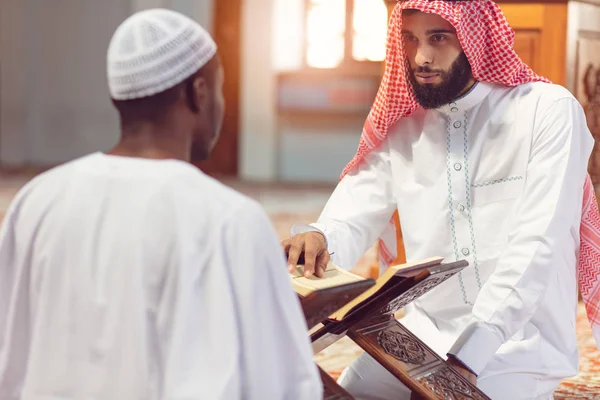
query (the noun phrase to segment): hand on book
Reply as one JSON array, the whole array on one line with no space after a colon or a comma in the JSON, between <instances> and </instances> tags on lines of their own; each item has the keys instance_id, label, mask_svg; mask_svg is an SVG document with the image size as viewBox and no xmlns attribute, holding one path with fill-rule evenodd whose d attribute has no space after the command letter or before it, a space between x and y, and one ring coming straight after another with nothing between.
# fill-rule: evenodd
<instances>
[{"instance_id":1,"label":"hand on book","mask_svg":"<svg viewBox=\"0 0 600 400\"><path fill-rule=\"evenodd\" d=\"M304 264L304 276L309 277L313 275L322 278L330 259L325 238L320 232L307 232L306 233L298 234L281 242L284 251L287 256L289 272L292 273L298 264Z\"/></svg>"}]
</instances>

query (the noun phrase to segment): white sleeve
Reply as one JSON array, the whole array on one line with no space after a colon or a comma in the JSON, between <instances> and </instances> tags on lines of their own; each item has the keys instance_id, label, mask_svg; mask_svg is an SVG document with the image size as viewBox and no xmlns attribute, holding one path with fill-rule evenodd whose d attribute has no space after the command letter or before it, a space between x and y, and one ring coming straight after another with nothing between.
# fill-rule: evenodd
<instances>
[{"instance_id":1,"label":"white sleeve","mask_svg":"<svg viewBox=\"0 0 600 400\"><path fill-rule=\"evenodd\" d=\"M594 142L586 125L586 119L578 102L571 98L563 98L554 102L541 117L541 123L534 136L531 153L526 175L527 179L522 197L519 203L514 224L508 239L508 245L498 261L494 272L483 286L473 307L473 319L448 353L458 358L477 374L481 371L501 346L532 318L545 294L550 279L556 275L551 271L559 265L554 259L560 256L552 250L556 243L573 242L571 230L574 219L580 218L583 188L589 156Z\"/></svg>"},{"instance_id":2,"label":"white sleeve","mask_svg":"<svg viewBox=\"0 0 600 400\"><path fill-rule=\"evenodd\" d=\"M306 323L297 294L293 291L288 273L286 260L273 227L261 207L253 202L249 207L244 207L231 219L231 223L226 229L224 248L227 249L226 259L233 274L232 278L241 340L241 364L243 393L248 400L281 399L320 399L322 395L322 383L313 357Z\"/></svg>"},{"instance_id":3,"label":"white sleeve","mask_svg":"<svg viewBox=\"0 0 600 400\"><path fill-rule=\"evenodd\" d=\"M291 235L317 229L325 235L330 253L333 253L332 261L343 268L351 269L368 249L372 246L388 224L397 207L393 193L389 149L385 139L380 146L369 153L356 169L344 176L332 194L317 222L309 227L303 224L297 224L292 226Z\"/></svg>"},{"instance_id":4,"label":"white sleeve","mask_svg":"<svg viewBox=\"0 0 600 400\"><path fill-rule=\"evenodd\" d=\"M0 354L4 353L5 349L8 345L9 332L7 332L8 320L15 290L15 276L16 262L15 258L16 248L13 221L13 212L11 207L5 215L3 221L0 225Z\"/></svg>"},{"instance_id":5,"label":"white sleeve","mask_svg":"<svg viewBox=\"0 0 600 400\"><path fill-rule=\"evenodd\" d=\"M22 206L26 194L36 180L30 182L18 192L9 207L0 226L0 389L1 393L19 391L25 378L30 344L28 340L31 334L31 314L29 309L30 295L30 267L26 261L27 257L26 248L17 242L17 237L19 221L23 218Z\"/></svg>"}]
</instances>

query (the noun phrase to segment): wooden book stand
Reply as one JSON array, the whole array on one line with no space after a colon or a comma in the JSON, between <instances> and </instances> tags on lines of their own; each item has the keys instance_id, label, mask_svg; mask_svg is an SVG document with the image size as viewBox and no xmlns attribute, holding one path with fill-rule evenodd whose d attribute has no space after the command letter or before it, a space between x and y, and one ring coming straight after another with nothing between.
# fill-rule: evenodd
<instances>
[{"instance_id":1,"label":"wooden book stand","mask_svg":"<svg viewBox=\"0 0 600 400\"><path fill-rule=\"evenodd\" d=\"M396 274L386 285L385 290L370 298L348 314L340 321L325 319L321 328L312 333L313 350L316 354L346 335L396 377L413 392L412 399L489 400L489 397L452 368L440 357L394 318L394 313L457 273L469 264L465 260L449 263L441 263L427 268L414 276L403 276ZM321 370L325 388L325 399L353 399L334 380ZM341 306L340 301L332 304L332 309ZM320 318L320 315L311 319L312 323ZM344 301L349 300L353 296L345 296Z\"/></svg>"},{"instance_id":2,"label":"wooden book stand","mask_svg":"<svg viewBox=\"0 0 600 400\"><path fill-rule=\"evenodd\" d=\"M375 284L373 279L366 280L342 285L316 291L305 297L300 296L300 301L307 323L309 331L334 312ZM342 388L336 383L334 379L319 367L317 365L324 387L324 400L352 400L353 398Z\"/></svg>"}]
</instances>

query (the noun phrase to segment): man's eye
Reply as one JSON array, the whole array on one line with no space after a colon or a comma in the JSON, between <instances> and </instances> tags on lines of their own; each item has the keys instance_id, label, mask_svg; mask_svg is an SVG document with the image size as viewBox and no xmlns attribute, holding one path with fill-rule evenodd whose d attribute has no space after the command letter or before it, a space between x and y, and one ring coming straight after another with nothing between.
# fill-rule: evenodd
<instances>
[{"instance_id":1,"label":"man's eye","mask_svg":"<svg viewBox=\"0 0 600 400\"><path fill-rule=\"evenodd\" d=\"M413 42L417 41L417 38L415 36L411 35L404 35L404 40L408 42Z\"/></svg>"},{"instance_id":2,"label":"man's eye","mask_svg":"<svg viewBox=\"0 0 600 400\"><path fill-rule=\"evenodd\" d=\"M430 38L432 42L440 42L445 40L447 38L443 35L434 35Z\"/></svg>"}]
</instances>

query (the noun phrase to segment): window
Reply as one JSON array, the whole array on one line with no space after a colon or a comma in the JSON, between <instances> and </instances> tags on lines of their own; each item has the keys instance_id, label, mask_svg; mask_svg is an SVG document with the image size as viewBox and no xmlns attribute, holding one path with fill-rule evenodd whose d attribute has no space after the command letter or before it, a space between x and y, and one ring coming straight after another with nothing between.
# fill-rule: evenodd
<instances>
[{"instance_id":1,"label":"window","mask_svg":"<svg viewBox=\"0 0 600 400\"><path fill-rule=\"evenodd\" d=\"M385 59L387 24L389 9L386 0L307 0L306 35L306 48L305 61L307 66L313 68L334 68L358 62L381 62Z\"/></svg>"}]
</instances>

